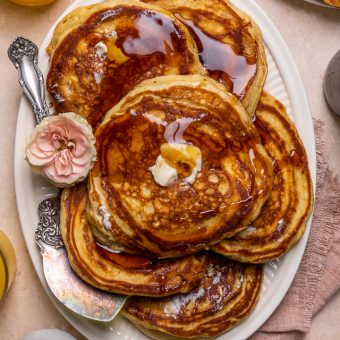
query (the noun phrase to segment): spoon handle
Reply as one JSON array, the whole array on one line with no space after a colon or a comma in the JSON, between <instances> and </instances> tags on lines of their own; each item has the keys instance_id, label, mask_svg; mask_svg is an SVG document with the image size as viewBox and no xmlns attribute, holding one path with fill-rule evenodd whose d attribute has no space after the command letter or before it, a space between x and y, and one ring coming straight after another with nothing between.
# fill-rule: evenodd
<instances>
[{"instance_id":1,"label":"spoon handle","mask_svg":"<svg viewBox=\"0 0 340 340\"><path fill-rule=\"evenodd\" d=\"M40 123L45 117L49 116L49 110L45 100L44 80L41 72L38 66L38 48L34 43L27 39L21 37L17 37L8 48L8 56L18 71L19 83L32 105L37 123Z\"/></svg>"}]
</instances>

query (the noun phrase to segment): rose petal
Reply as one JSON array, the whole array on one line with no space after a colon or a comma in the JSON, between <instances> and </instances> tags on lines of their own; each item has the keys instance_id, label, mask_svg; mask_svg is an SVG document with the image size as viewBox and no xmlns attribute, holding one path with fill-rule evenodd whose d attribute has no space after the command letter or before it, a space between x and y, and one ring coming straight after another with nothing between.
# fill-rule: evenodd
<instances>
[{"instance_id":1,"label":"rose petal","mask_svg":"<svg viewBox=\"0 0 340 340\"><path fill-rule=\"evenodd\" d=\"M50 165L43 167L42 168L42 174L49 179L54 182L56 182L57 176L57 172L55 168L55 164L53 163L50 164Z\"/></svg>"},{"instance_id":2,"label":"rose petal","mask_svg":"<svg viewBox=\"0 0 340 340\"><path fill-rule=\"evenodd\" d=\"M42 128L38 125L35 129L34 132L31 137L29 143L30 144L36 143L43 151L51 151L54 149L50 142L51 136L51 134L43 130L40 129Z\"/></svg>"},{"instance_id":3,"label":"rose petal","mask_svg":"<svg viewBox=\"0 0 340 340\"><path fill-rule=\"evenodd\" d=\"M88 150L87 146L86 148L86 143L85 145L80 143L76 143L73 145L75 145L73 149L71 151L74 158L82 157Z\"/></svg>"},{"instance_id":4,"label":"rose petal","mask_svg":"<svg viewBox=\"0 0 340 340\"><path fill-rule=\"evenodd\" d=\"M62 175L65 176L69 176L72 172L72 165L70 152L68 149L64 149L56 155L55 160L55 166L58 176Z\"/></svg>"},{"instance_id":5,"label":"rose petal","mask_svg":"<svg viewBox=\"0 0 340 340\"><path fill-rule=\"evenodd\" d=\"M82 166L86 165L91 162L93 158L90 150L86 150L86 151L82 156L78 157L72 157L72 162L77 165Z\"/></svg>"},{"instance_id":6,"label":"rose petal","mask_svg":"<svg viewBox=\"0 0 340 340\"><path fill-rule=\"evenodd\" d=\"M32 145L26 149L26 156L31 164L35 166L43 166L48 164L52 162L54 159L56 155L54 152L50 152L46 153L42 152L37 146L37 145L34 144Z\"/></svg>"},{"instance_id":7,"label":"rose petal","mask_svg":"<svg viewBox=\"0 0 340 340\"><path fill-rule=\"evenodd\" d=\"M89 142L90 141L88 137L83 131L79 131L79 128L78 131L74 130L71 131L69 135L69 140L73 140L76 143L84 143L88 144Z\"/></svg>"},{"instance_id":8,"label":"rose petal","mask_svg":"<svg viewBox=\"0 0 340 340\"><path fill-rule=\"evenodd\" d=\"M58 150L59 149L60 149L62 145L62 143L61 141L65 140L59 135L59 134L55 133L53 133L51 137L51 141L50 142L53 147Z\"/></svg>"},{"instance_id":9,"label":"rose petal","mask_svg":"<svg viewBox=\"0 0 340 340\"><path fill-rule=\"evenodd\" d=\"M53 134L53 133L57 134L63 138L66 138L68 135L67 130L66 130L64 125L63 122L58 122L50 121L46 129L45 128L45 133L49 134Z\"/></svg>"},{"instance_id":10,"label":"rose petal","mask_svg":"<svg viewBox=\"0 0 340 340\"><path fill-rule=\"evenodd\" d=\"M49 165L49 166L42 168L42 175L51 181L58 186L62 187L71 185L78 181L80 177L78 174L71 174L66 176L57 174L54 164Z\"/></svg>"},{"instance_id":11,"label":"rose petal","mask_svg":"<svg viewBox=\"0 0 340 340\"><path fill-rule=\"evenodd\" d=\"M75 174L82 176L87 176L88 172L88 170L89 166L80 165L82 166L80 166L72 162L72 172Z\"/></svg>"},{"instance_id":12,"label":"rose petal","mask_svg":"<svg viewBox=\"0 0 340 340\"><path fill-rule=\"evenodd\" d=\"M78 181L81 176L78 175L80 174L73 173L66 177L63 177L64 184L65 182L66 184L67 185L73 184Z\"/></svg>"}]
</instances>

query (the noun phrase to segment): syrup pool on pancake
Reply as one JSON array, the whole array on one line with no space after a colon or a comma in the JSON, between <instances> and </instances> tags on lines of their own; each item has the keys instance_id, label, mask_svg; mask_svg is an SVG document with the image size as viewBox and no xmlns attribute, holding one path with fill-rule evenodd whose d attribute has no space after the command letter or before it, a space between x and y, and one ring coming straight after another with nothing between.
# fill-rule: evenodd
<instances>
[{"instance_id":1,"label":"syrup pool on pancake","mask_svg":"<svg viewBox=\"0 0 340 340\"><path fill-rule=\"evenodd\" d=\"M116 1L86 7L75 10L58 25L55 31L56 43L53 39L48 50L51 55L51 66L47 80L47 88L53 99L57 112L73 111L87 118L92 126L97 126L106 112L142 80L168 74L192 74L205 72L199 61L196 46L190 34L184 25L169 13L160 8L135 1L128 2ZM71 31L58 43L58 35L67 21L72 19L72 14L86 17ZM93 14L88 17L88 12ZM77 13L85 9L89 10Z\"/></svg>"},{"instance_id":2,"label":"syrup pool on pancake","mask_svg":"<svg viewBox=\"0 0 340 340\"><path fill-rule=\"evenodd\" d=\"M247 58L244 56L236 53L231 45L225 43L211 36L198 26L191 20L185 18L177 14L176 17L184 23L189 29L197 45L199 51L200 61L207 70L210 77L225 85L229 91L236 95L239 99L243 99L248 85L253 79L256 73L256 58Z\"/></svg>"},{"instance_id":3,"label":"syrup pool on pancake","mask_svg":"<svg viewBox=\"0 0 340 340\"><path fill-rule=\"evenodd\" d=\"M253 116L265 82L267 71L266 58L261 33L256 23L246 14L226 0L202 0L198 1L192 0L142 0L146 2L158 5L173 13L189 30L195 41L199 52L199 59L210 77L223 84L227 89L238 97L249 114Z\"/></svg>"}]
</instances>

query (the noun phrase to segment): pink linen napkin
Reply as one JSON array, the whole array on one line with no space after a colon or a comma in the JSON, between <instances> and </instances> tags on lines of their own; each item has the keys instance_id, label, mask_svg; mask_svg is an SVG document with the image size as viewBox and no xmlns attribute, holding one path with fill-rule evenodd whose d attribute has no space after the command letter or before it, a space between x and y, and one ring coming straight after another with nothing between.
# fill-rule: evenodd
<instances>
[{"instance_id":1,"label":"pink linen napkin","mask_svg":"<svg viewBox=\"0 0 340 340\"><path fill-rule=\"evenodd\" d=\"M340 287L340 184L339 179L328 166L327 158L329 153L329 148L325 141L323 128L325 124L319 120L314 120L314 126L316 137L317 159L317 181L315 205L312 226L307 246L301 263L292 285L284 299L274 313L260 329L249 339L254 340L291 340L302 339L304 335L310 328L311 319Z\"/></svg>"}]
</instances>

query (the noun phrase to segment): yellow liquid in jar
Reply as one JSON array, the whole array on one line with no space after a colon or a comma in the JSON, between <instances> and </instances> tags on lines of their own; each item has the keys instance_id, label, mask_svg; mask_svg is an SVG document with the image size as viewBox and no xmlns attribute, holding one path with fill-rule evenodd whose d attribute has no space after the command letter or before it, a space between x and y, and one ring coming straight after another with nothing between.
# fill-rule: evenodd
<instances>
[{"instance_id":1,"label":"yellow liquid in jar","mask_svg":"<svg viewBox=\"0 0 340 340\"><path fill-rule=\"evenodd\" d=\"M16 271L16 259L14 250L9 240L5 234L0 230L0 302L5 298L6 294L12 283L15 277Z\"/></svg>"},{"instance_id":2,"label":"yellow liquid in jar","mask_svg":"<svg viewBox=\"0 0 340 340\"><path fill-rule=\"evenodd\" d=\"M0 254L0 302L2 298L6 289L7 281L6 269L5 264Z\"/></svg>"},{"instance_id":3,"label":"yellow liquid in jar","mask_svg":"<svg viewBox=\"0 0 340 340\"><path fill-rule=\"evenodd\" d=\"M54 1L55 0L10 0L13 2L21 5L32 6L39 6L48 4Z\"/></svg>"}]
</instances>

